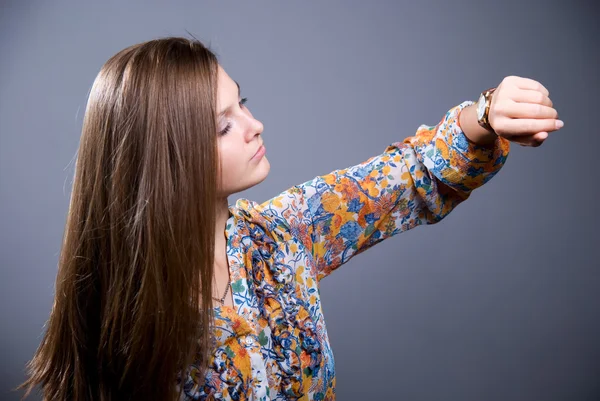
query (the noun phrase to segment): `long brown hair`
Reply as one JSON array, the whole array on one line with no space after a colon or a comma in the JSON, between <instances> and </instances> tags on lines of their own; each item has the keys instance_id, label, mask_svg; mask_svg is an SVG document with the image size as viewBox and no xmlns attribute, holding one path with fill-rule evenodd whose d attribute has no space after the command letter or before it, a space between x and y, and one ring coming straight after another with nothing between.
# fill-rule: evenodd
<instances>
[{"instance_id":1,"label":"long brown hair","mask_svg":"<svg viewBox=\"0 0 600 401\"><path fill-rule=\"evenodd\" d=\"M76 164L71 200L62 243L53 305L43 340L27 367L29 378L17 388L27 388L25 399L38 384L47 400L177 400L176 379L194 360L202 369L208 365L213 317L212 291L218 162L216 115L218 61L215 54L196 39L170 37L157 39L127 47L113 56L103 65L94 82L88 99Z\"/></svg>"}]
</instances>

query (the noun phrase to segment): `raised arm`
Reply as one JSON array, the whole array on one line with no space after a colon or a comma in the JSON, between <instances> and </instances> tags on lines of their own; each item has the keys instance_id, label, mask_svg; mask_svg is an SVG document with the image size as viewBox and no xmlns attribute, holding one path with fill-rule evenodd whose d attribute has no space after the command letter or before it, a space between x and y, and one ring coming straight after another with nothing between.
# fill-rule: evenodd
<instances>
[{"instance_id":1,"label":"raised arm","mask_svg":"<svg viewBox=\"0 0 600 401\"><path fill-rule=\"evenodd\" d=\"M436 126L420 125L415 135L389 145L382 153L356 165L319 176L289 189L260 205L261 211L283 218L288 225L293 236L313 257L317 267L316 278L320 280L353 257L385 239L419 225L439 222L459 204L470 196L471 191L489 181L502 167L509 153L510 143L505 139L498 137L494 143L484 146L478 145L467 139L459 124L460 111L474 102L466 101L449 110Z\"/></svg>"}]
</instances>

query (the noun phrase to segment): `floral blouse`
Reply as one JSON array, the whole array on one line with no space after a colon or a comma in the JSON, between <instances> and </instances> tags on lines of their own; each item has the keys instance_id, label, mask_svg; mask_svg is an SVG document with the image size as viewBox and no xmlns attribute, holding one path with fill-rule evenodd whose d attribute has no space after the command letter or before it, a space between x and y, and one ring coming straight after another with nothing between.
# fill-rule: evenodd
<instances>
[{"instance_id":1,"label":"floral blouse","mask_svg":"<svg viewBox=\"0 0 600 401\"><path fill-rule=\"evenodd\" d=\"M234 307L222 306L215 308L214 351L206 377L199 377L197 366L192 364L183 376L185 400L335 400L335 363L320 302L319 282L353 257L385 239L422 224L432 224L441 220L470 195L471 191L489 181L502 167L509 153L509 141L499 137L491 147L479 146L468 140L457 123L460 111L475 102L465 101L449 110L436 126L420 125L415 135L389 145L382 153L359 164L316 177L302 184L294 186L262 204L242 198L229 208L230 214L225 231Z\"/></svg>"}]
</instances>

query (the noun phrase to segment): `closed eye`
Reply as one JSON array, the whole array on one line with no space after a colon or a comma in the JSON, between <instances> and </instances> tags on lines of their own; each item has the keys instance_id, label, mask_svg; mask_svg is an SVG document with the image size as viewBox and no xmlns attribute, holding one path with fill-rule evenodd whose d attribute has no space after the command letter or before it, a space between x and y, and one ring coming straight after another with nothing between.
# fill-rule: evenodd
<instances>
[{"instance_id":1,"label":"closed eye","mask_svg":"<svg viewBox=\"0 0 600 401\"><path fill-rule=\"evenodd\" d=\"M231 125L229 122L227 125L219 134L222 136L228 133L231 127ZM239 101L240 108L246 107L243 105L247 102L248 98L242 98L240 102Z\"/></svg>"}]
</instances>

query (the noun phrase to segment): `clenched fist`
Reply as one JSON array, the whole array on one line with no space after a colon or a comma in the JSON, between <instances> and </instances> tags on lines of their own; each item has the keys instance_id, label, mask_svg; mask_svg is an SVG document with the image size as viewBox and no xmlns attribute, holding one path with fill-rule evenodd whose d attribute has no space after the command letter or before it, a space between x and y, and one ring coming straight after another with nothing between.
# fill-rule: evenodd
<instances>
[{"instance_id":1,"label":"clenched fist","mask_svg":"<svg viewBox=\"0 0 600 401\"><path fill-rule=\"evenodd\" d=\"M489 123L495 132L501 137L524 146L540 146L547 138L550 132L558 130L564 125L562 121L558 119L558 113L549 97L549 91L540 83L532 79L515 76L508 76L501 82L492 95L488 117Z\"/></svg>"}]
</instances>

